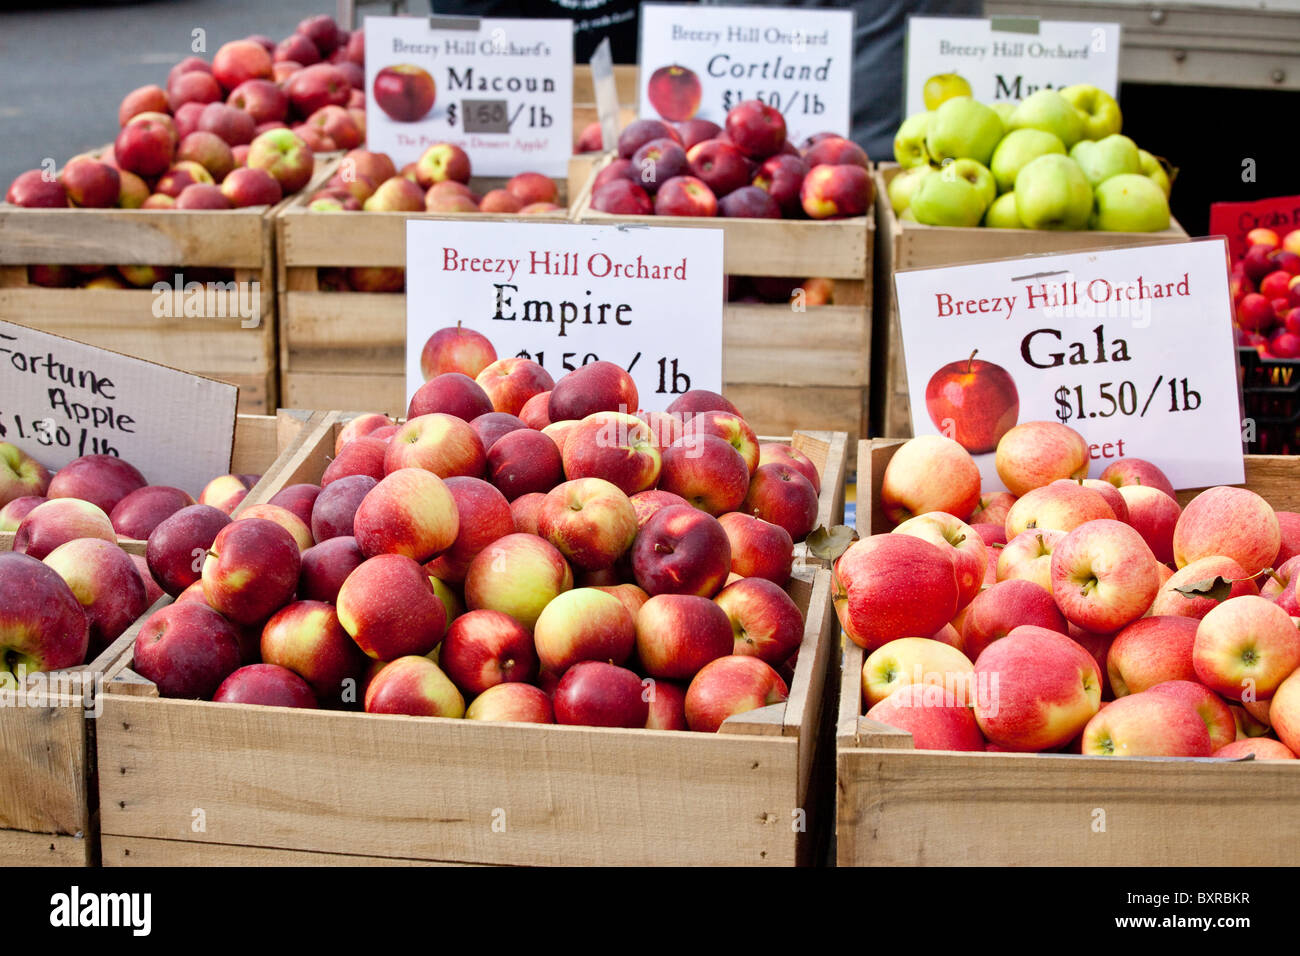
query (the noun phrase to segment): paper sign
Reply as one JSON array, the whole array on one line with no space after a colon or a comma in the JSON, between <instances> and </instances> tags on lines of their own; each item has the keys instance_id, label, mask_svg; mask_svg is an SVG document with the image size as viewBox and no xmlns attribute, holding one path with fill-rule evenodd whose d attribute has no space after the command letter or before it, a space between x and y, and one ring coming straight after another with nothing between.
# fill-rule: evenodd
<instances>
[{"instance_id":1,"label":"paper sign","mask_svg":"<svg viewBox=\"0 0 1300 956\"><path fill-rule=\"evenodd\" d=\"M475 176L512 176L523 171L537 171L553 177L564 177L572 147L573 21L429 17L365 17L367 149L387 153L399 167L419 159L428 147L446 141L468 153Z\"/></svg>"},{"instance_id":2,"label":"paper sign","mask_svg":"<svg viewBox=\"0 0 1300 956\"><path fill-rule=\"evenodd\" d=\"M1015 423L1041 420L1065 422L1089 441L1093 477L1118 457L1136 457L1157 463L1177 489L1243 482L1242 427L1230 298L1221 238L1191 242L1006 260L988 263L899 272L895 277L914 434L947 434L972 451L988 490L1003 490L994 466L996 439Z\"/></svg>"},{"instance_id":3,"label":"paper sign","mask_svg":"<svg viewBox=\"0 0 1300 956\"><path fill-rule=\"evenodd\" d=\"M1289 232L1300 228L1300 196L1288 196L1245 202L1227 202L1213 203L1210 208L1209 231L1210 235L1222 235L1227 238L1230 255L1234 261L1244 255L1248 248L1246 234L1256 228L1273 229L1281 239Z\"/></svg>"},{"instance_id":4,"label":"paper sign","mask_svg":"<svg viewBox=\"0 0 1300 956\"><path fill-rule=\"evenodd\" d=\"M423 344L434 331L459 323L488 337L500 358L519 356L538 362L557 380L567 372L599 359L613 362L631 372L644 410L662 410L683 392L696 387L721 392L721 327L723 307L723 231L710 229L586 226L553 224L445 222L410 220L407 224L407 401L424 382L419 360Z\"/></svg>"},{"instance_id":5,"label":"paper sign","mask_svg":"<svg viewBox=\"0 0 1300 956\"><path fill-rule=\"evenodd\" d=\"M723 125L728 111L742 101L758 99L782 112L787 125L787 140L797 145L814 132L831 131L848 137L851 126L852 47L854 20L852 10L787 9L656 4L641 5L640 26L640 116L675 122L697 117Z\"/></svg>"},{"instance_id":6,"label":"paper sign","mask_svg":"<svg viewBox=\"0 0 1300 956\"><path fill-rule=\"evenodd\" d=\"M0 441L12 443L52 471L85 454L109 454L133 464L151 484L176 486L197 496L208 481L229 472L238 389L233 386L0 320Z\"/></svg>"},{"instance_id":7,"label":"paper sign","mask_svg":"<svg viewBox=\"0 0 1300 956\"><path fill-rule=\"evenodd\" d=\"M1117 95L1120 40L1119 23L1021 20L1009 21L963 18L908 17L905 71L905 116L926 111L923 93L926 81L934 75L957 73L968 81L973 98L984 103L1017 102L1042 89L1090 83L1113 96Z\"/></svg>"}]
</instances>

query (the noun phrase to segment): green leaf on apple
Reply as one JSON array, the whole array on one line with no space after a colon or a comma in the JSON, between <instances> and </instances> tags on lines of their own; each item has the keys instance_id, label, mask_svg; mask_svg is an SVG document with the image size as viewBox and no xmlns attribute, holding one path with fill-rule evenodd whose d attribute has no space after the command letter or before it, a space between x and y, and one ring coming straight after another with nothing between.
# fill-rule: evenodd
<instances>
[{"instance_id":1,"label":"green leaf on apple","mask_svg":"<svg viewBox=\"0 0 1300 956\"><path fill-rule=\"evenodd\" d=\"M855 529L846 525L837 525L828 529L822 525L807 535L806 541L809 552L816 557L831 561L838 559L859 536Z\"/></svg>"},{"instance_id":2,"label":"green leaf on apple","mask_svg":"<svg viewBox=\"0 0 1300 956\"><path fill-rule=\"evenodd\" d=\"M1221 602L1229 598L1234 581L1220 576L1193 582L1173 589L1188 599L1201 598L1208 598L1217 602Z\"/></svg>"}]
</instances>

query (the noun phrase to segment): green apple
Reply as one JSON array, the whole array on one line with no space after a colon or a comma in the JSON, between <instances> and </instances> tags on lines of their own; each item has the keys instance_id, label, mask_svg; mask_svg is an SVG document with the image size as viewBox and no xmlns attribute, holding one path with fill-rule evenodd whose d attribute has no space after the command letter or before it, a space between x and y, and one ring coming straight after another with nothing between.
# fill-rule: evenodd
<instances>
[{"instance_id":1,"label":"green apple","mask_svg":"<svg viewBox=\"0 0 1300 956\"><path fill-rule=\"evenodd\" d=\"M892 207L895 213L899 214L908 208L912 197L922 178L937 171L932 166L925 164L901 171L893 177L888 186L887 193Z\"/></svg>"},{"instance_id":2,"label":"green apple","mask_svg":"<svg viewBox=\"0 0 1300 956\"><path fill-rule=\"evenodd\" d=\"M929 163L931 158L926 146L926 136L932 113L924 112L908 117L899 127L894 142L894 156L901 168L905 170L915 166Z\"/></svg>"},{"instance_id":3,"label":"green apple","mask_svg":"<svg viewBox=\"0 0 1300 956\"><path fill-rule=\"evenodd\" d=\"M933 110L949 99L959 96L972 97L972 90L967 80L958 74L950 73L931 76L926 82L923 89L923 101L927 110Z\"/></svg>"},{"instance_id":4,"label":"green apple","mask_svg":"<svg viewBox=\"0 0 1300 956\"><path fill-rule=\"evenodd\" d=\"M1094 228L1106 231L1135 232L1152 232L1166 230L1170 225L1170 215L1167 198L1161 188L1151 179L1138 173L1113 175L1096 188L1096 214Z\"/></svg>"},{"instance_id":5,"label":"green apple","mask_svg":"<svg viewBox=\"0 0 1300 956\"><path fill-rule=\"evenodd\" d=\"M909 206L908 208L898 215L899 221L919 222L913 209Z\"/></svg>"},{"instance_id":6,"label":"green apple","mask_svg":"<svg viewBox=\"0 0 1300 956\"><path fill-rule=\"evenodd\" d=\"M990 171L974 160L954 160L933 174L922 178L912 197L909 209L920 223L937 226L972 227L979 225L997 190Z\"/></svg>"},{"instance_id":7,"label":"green apple","mask_svg":"<svg viewBox=\"0 0 1300 956\"><path fill-rule=\"evenodd\" d=\"M1001 101L991 104L991 108L996 112L1003 123L1005 129L1010 130L1010 119L1016 108L1019 103L1007 101Z\"/></svg>"},{"instance_id":8,"label":"green apple","mask_svg":"<svg viewBox=\"0 0 1300 956\"><path fill-rule=\"evenodd\" d=\"M1096 141L1082 140L1075 144L1068 154L1081 166L1090 184L1094 188L1114 175L1136 173L1141 171L1138 148L1132 140L1121 134L1113 134Z\"/></svg>"},{"instance_id":9,"label":"green apple","mask_svg":"<svg viewBox=\"0 0 1300 956\"><path fill-rule=\"evenodd\" d=\"M1021 102L1012 115L1009 126L1013 129L1032 128L1052 133L1059 138L1067 150L1083 137L1083 118L1079 111L1057 91L1052 89L1043 89L1032 94Z\"/></svg>"},{"instance_id":10,"label":"green apple","mask_svg":"<svg viewBox=\"0 0 1300 956\"><path fill-rule=\"evenodd\" d=\"M987 167L995 147L1004 134L1003 124L993 109L969 97L955 97L944 102L933 112L927 129L926 144L931 160L942 164L943 160L969 158Z\"/></svg>"},{"instance_id":11,"label":"green apple","mask_svg":"<svg viewBox=\"0 0 1300 956\"><path fill-rule=\"evenodd\" d=\"M1036 129L1025 128L1011 131L1000 141L993 154L990 167L1000 193L1013 191L1016 176L1022 167L1039 156L1053 153L1064 155L1066 151L1064 145L1056 135Z\"/></svg>"},{"instance_id":12,"label":"green apple","mask_svg":"<svg viewBox=\"0 0 1300 956\"><path fill-rule=\"evenodd\" d=\"M1152 154L1145 150L1138 149L1139 171L1160 186L1167 198L1171 192L1171 179L1162 162Z\"/></svg>"},{"instance_id":13,"label":"green apple","mask_svg":"<svg viewBox=\"0 0 1300 956\"><path fill-rule=\"evenodd\" d=\"M1090 140L1098 140L1120 132L1122 125L1122 115L1119 105L1111 95L1091 84L1077 84L1063 88L1059 93L1083 115L1083 136Z\"/></svg>"},{"instance_id":14,"label":"green apple","mask_svg":"<svg viewBox=\"0 0 1300 956\"><path fill-rule=\"evenodd\" d=\"M1021 221L1027 228L1050 230L1081 230L1087 228L1093 205L1093 191L1078 164L1067 156L1047 154L1031 161L1020 170L1015 182L1016 211Z\"/></svg>"},{"instance_id":15,"label":"green apple","mask_svg":"<svg viewBox=\"0 0 1300 956\"><path fill-rule=\"evenodd\" d=\"M1018 215L1015 203L1015 192L1011 191L999 196L989 207L984 219L983 226L990 228L1019 229L1025 228Z\"/></svg>"}]
</instances>

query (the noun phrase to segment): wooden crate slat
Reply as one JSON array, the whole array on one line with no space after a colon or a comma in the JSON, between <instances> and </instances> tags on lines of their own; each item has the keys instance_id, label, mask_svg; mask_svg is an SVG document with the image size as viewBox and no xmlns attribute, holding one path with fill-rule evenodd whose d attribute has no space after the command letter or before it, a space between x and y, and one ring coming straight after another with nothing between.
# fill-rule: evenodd
<instances>
[{"instance_id":1,"label":"wooden crate slat","mask_svg":"<svg viewBox=\"0 0 1300 956\"><path fill-rule=\"evenodd\" d=\"M87 837L0 829L0 864L11 867L47 866L52 867L87 867L92 865L93 841Z\"/></svg>"},{"instance_id":2,"label":"wooden crate slat","mask_svg":"<svg viewBox=\"0 0 1300 956\"><path fill-rule=\"evenodd\" d=\"M871 324L869 310L853 305L818 306L800 314L784 304L729 303L725 309L723 327L723 377L725 383L794 386L830 386L863 387L869 377Z\"/></svg>"},{"instance_id":3,"label":"wooden crate slat","mask_svg":"<svg viewBox=\"0 0 1300 956\"><path fill-rule=\"evenodd\" d=\"M462 863L378 857L363 855L338 854L148 838L110 836L102 839L103 866L245 866L311 867L328 866L362 866L457 867L470 865Z\"/></svg>"},{"instance_id":4,"label":"wooden crate slat","mask_svg":"<svg viewBox=\"0 0 1300 956\"><path fill-rule=\"evenodd\" d=\"M844 431L853 442L866 433L867 394L865 388L808 386L796 387L772 387L748 384L724 384L723 394L739 408L756 432L763 434L787 434L809 423L815 423L823 430Z\"/></svg>"},{"instance_id":5,"label":"wooden crate slat","mask_svg":"<svg viewBox=\"0 0 1300 956\"><path fill-rule=\"evenodd\" d=\"M89 771L86 759L86 728L84 706L80 698L62 697L58 706L38 707L6 706L0 714L0 817L0 827L10 830L69 835L85 832L89 826L88 787Z\"/></svg>"}]
</instances>

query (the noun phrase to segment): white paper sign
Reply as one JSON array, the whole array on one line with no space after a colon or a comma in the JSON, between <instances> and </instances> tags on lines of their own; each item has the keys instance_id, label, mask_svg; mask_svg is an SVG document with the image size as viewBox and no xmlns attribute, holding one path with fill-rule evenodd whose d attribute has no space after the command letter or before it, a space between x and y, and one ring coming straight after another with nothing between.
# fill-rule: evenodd
<instances>
[{"instance_id":1,"label":"white paper sign","mask_svg":"<svg viewBox=\"0 0 1300 956\"><path fill-rule=\"evenodd\" d=\"M1061 88L1083 82L1117 96L1120 37L1120 24L1064 21L1042 21L1005 18L993 19L909 17L905 69L905 116L926 111L923 94L926 81L934 75L956 73L969 81L974 99L985 103L1016 102L1043 88Z\"/></svg>"},{"instance_id":2,"label":"white paper sign","mask_svg":"<svg viewBox=\"0 0 1300 956\"><path fill-rule=\"evenodd\" d=\"M111 454L133 464L150 483L176 486L196 496L210 479L229 472L238 390L233 386L0 320L0 441L12 443L52 471L85 454Z\"/></svg>"},{"instance_id":3,"label":"white paper sign","mask_svg":"<svg viewBox=\"0 0 1300 956\"><path fill-rule=\"evenodd\" d=\"M431 333L458 322L489 337L500 358L523 356L539 363L557 380L568 371L597 360L611 361L628 370L636 383L643 410L661 410L691 387L721 391L721 328L723 308L723 230L706 229L588 226L558 224L443 222L410 219L407 224L407 401L424 381L420 367L420 351Z\"/></svg>"},{"instance_id":4,"label":"white paper sign","mask_svg":"<svg viewBox=\"0 0 1300 956\"><path fill-rule=\"evenodd\" d=\"M457 145L469 155L475 175L509 176L534 170L553 177L564 177L572 148L573 21L434 17L435 29L427 17L365 17L367 149L387 153L398 166L418 160L428 147L443 141Z\"/></svg>"},{"instance_id":5,"label":"white paper sign","mask_svg":"<svg viewBox=\"0 0 1300 956\"><path fill-rule=\"evenodd\" d=\"M786 119L788 140L797 146L811 134L825 130L848 136L851 128L852 52L854 17L851 10L789 9L758 7L726 7L647 3L641 6L639 63L640 67L639 116L676 122L695 117L723 124L728 111L742 101L758 99L780 111Z\"/></svg>"},{"instance_id":6,"label":"white paper sign","mask_svg":"<svg viewBox=\"0 0 1300 956\"><path fill-rule=\"evenodd\" d=\"M1148 459L1163 469L1177 489L1243 482L1242 425L1224 239L1216 239L898 272L895 281L915 435L945 433L968 446L980 467L986 489L1001 490L992 452L978 453L982 438L987 445L993 422L1063 421L1090 441L1093 478L1118 457ZM987 401L973 402L950 372L969 373L968 359L975 350L979 367ZM997 387L1009 373L1014 388Z\"/></svg>"}]
</instances>

